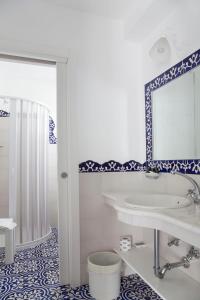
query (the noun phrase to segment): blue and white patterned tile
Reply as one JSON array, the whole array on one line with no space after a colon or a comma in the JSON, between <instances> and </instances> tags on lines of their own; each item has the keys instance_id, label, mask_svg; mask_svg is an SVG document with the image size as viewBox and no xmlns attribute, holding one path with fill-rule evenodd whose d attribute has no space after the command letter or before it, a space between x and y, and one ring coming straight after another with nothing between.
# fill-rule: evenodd
<instances>
[{"instance_id":1,"label":"blue and white patterned tile","mask_svg":"<svg viewBox=\"0 0 200 300\"><path fill-rule=\"evenodd\" d=\"M48 288L42 287L40 288L28 288L21 291L14 291L6 295L1 298L0 299L5 300L14 300L12 299L21 300L54 300L63 299L59 286L58 288Z\"/></svg>"},{"instance_id":2,"label":"blue and white patterned tile","mask_svg":"<svg viewBox=\"0 0 200 300\"><path fill-rule=\"evenodd\" d=\"M31 248L17 251L15 258L15 263L11 265L5 265L1 266L0 271L0 299L61 299L61 293L59 285L58 260L58 256L57 233L53 231L50 239L46 242L39 245L34 248ZM4 256L4 251L1 249L0 253Z\"/></svg>"},{"instance_id":3,"label":"blue and white patterned tile","mask_svg":"<svg viewBox=\"0 0 200 300\"><path fill-rule=\"evenodd\" d=\"M127 277L122 277L121 283L120 296L115 300L163 300L141 279L138 275L134 274ZM65 297L62 299L71 300L80 300L87 299L94 300L96 299L92 298L89 292L89 286L87 285L81 285L83 286L73 289L65 289L65 287L61 287L63 297Z\"/></svg>"},{"instance_id":4,"label":"blue and white patterned tile","mask_svg":"<svg viewBox=\"0 0 200 300\"><path fill-rule=\"evenodd\" d=\"M58 247L57 240L57 233L54 229L50 238L45 242L33 248L17 251L15 258L15 263L11 265L3 265L0 269L0 300L11 300L15 299L20 300L32 299L37 300L82 300L86 299L90 300L94 300L90 294L88 285L83 285L76 288L72 288L68 285L63 287L59 283ZM122 278L121 285L121 293L117 300L162 300L138 275L130 275L132 276ZM0 254L4 259L4 249L0 248Z\"/></svg>"},{"instance_id":5,"label":"blue and white patterned tile","mask_svg":"<svg viewBox=\"0 0 200 300\"><path fill-rule=\"evenodd\" d=\"M49 120L49 143L52 144L57 144L57 139L54 133L55 127L55 123L52 117L50 115Z\"/></svg>"}]
</instances>

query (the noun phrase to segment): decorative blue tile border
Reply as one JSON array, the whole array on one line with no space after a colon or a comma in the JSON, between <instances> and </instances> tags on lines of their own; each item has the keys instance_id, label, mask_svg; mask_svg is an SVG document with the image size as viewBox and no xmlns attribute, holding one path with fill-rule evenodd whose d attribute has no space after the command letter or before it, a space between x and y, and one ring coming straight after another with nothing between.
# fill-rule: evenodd
<instances>
[{"instance_id":1,"label":"decorative blue tile border","mask_svg":"<svg viewBox=\"0 0 200 300\"><path fill-rule=\"evenodd\" d=\"M57 139L54 133L55 125L55 123L52 117L50 115L49 118L49 144L57 144ZM10 113L3 110L0 110L0 117L10 117Z\"/></svg>"},{"instance_id":2,"label":"decorative blue tile border","mask_svg":"<svg viewBox=\"0 0 200 300\"><path fill-rule=\"evenodd\" d=\"M0 117L9 117L10 115L11 114L3 110L0 110Z\"/></svg>"},{"instance_id":3,"label":"decorative blue tile border","mask_svg":"<svg viewBox=\"0 0 200 300\"><path fill-rule=\"evenodd\" d=\"M54 122L52 117L50 115L49 118L49 143L52 144L57 144L57 139L54 133L55 126L55 122Z\"/></svg>"},{"instance_id":4,"label":"decorative blue tile border","mask_svg":"<svg viewBox=\"0 0 200 300\"><path fill-rule=\"evenodd\" d=\"M146 163L149 167L154 168L156 167L160 172L170 172L173 170L183 173L192 174L200 174L200 160L154 160Z\"/></svg>"},{"instance_id":5,"label":"decorative blue tile border","mask_svg":"<svg viewBox=\"0 0 200 300\"><path fill-rule=\"evenodd\" d=\"M126 162L122 164L113 160L100 164L91 160L89 160L79 164L79 172L82 173L104 172L126 172L141 171L145 171L146 169L146 163L142 164L133 160Z\"/></svg>"},{"instance_id":6,"label":"decorative blue tile border","mask_svg":"<svg viewBox=\"0 0 200 300\"><path fill-rule=\"evenodd\" d=\"M199 174L200 172L200 160L171 160L163 161L165 160L156 161L152 161L146 162L142 164L133 160L130 161L123 164L120 163L112 160L104 163L100 164L91 160L88 160L88 161L80 163L79 166L79 172L82 173L87 173L114 172L136 172L146 171L147 167L154 168L156 167L160 172L170 172L171 170L175 170L183 173L194 174Z\"/></svg>"},{"instance_id":7,"label":"decorative blue tile border","mask_svg":"<svg viewBox=\"0 0 200 300\"><path fill-rule=\"evenodd\" d=\"M151 99L152 92L164 85L177 78L190 71L200 65L200 49L199 49L183 60L160 75L145 85L145 104L146 126L146 158L148 166L153 166L158 168L163 172L169 172L172 170L176 170L184 173L195 174L200 174L200 160L196 159L197 160L165 160L153 161L152 158L152 97Z\"/></svg>"}]
</instances>

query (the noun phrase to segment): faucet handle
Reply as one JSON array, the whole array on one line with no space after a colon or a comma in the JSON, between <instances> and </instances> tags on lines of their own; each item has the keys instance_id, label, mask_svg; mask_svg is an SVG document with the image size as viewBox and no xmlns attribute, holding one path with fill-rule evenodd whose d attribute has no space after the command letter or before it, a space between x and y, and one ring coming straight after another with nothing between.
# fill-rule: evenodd
<instances>
[{"instance_id":1,"label":"faucet handle","mask_svg":"<svg viewBox=\"0 0 200 300\"><path fill-rule=\"evenodd\" d=\"M194 248L196 247L192 246L191 247L189 251L189 256L190 254L191 258L193 257L197 259L199 259L200 257L200 250Z\"/></svg>"},{"instance_id":2,"label":"faucet handle","mask_svg":"<svg viewBox=\"0 0 200 300\"><path fill-rule=\"evenodd\" d=\"M187 195L188 196L190 196L194 201L195 202L199 202L200 199L198 195L194 189L189 189Z\"/></svg>"},{"instance_id":3,"label":"faucet handle","mask_svg":"<svg viewBox=\"0 0 200 300\"><path fill-rule=\"evenodd\" d=\"M191 196L195 194L195 193L194 189L189 189L187 195L187 196Z\"/></svg>"}]
</instances>

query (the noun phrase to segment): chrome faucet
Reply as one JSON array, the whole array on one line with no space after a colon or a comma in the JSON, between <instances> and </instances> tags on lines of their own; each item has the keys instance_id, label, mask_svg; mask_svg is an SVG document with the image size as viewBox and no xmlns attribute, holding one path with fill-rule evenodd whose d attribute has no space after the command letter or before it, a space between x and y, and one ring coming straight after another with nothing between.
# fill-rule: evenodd
<instances>
[{"instance_id":1,"label":"chrome faucet","mask_svg":"<svg viewBox=\"0 0 200 300\"><path fill-rule=\"evenodd\" d=\"M193 258L198 259L200 258L200 251L196 249L192 246L189 251L187 255L183 257L182 257L181 261L173 263L167 263L162 267L159 270L157 276L161 279L163 279L165 275L166 272L175 268L177 268L183 266L184 268L188 268L190 267L190 263Z\"/></svg>"},{"instance_id":2,"label":"chrome faucet","mask_svg":"<svg viewBox=\"0 0 200 300\"><path fill-rule=\"evenodd\" d=\"M189 268L190 266L190 261L185 257L184 256L180 262L171 263L167 263L159 270L158 277L161 279L163 279L165 275L166 272L175 268L177 268L183 266L185 268Z\"/></svg>"},{"instance_id":3,"label":"chrome faucet","mask_svg":"<svg viewBox=\"0 0 200 300\"><path fill-rule=\"evenodd\" d=\"M200 187L196 181L189 176L183 173L182 173L175 171L171 171L171 174L174 174L179 175L185 178L192 183L193 187L194 187L193 189L189 189L188 191L188 195L194 200L194 203L200 204Z\"/></svg>"}]
</instances>

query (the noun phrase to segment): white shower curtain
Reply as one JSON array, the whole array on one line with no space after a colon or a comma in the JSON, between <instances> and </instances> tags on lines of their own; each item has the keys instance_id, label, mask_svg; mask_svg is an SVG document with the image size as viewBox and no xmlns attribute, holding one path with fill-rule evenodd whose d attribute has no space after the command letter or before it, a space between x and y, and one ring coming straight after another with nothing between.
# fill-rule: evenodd
<instances>
[{"instance_id":1,"label":"white shower curtain","mask_svg":"<svg viewBox=\"0 0 200 300\"><path fill-rule=\"evenodd\" d=\"M17 222L16 239L16 243L19 244L24 243L38 239L45 235L49 232L49 223L47 213L47 192L48 178L47 174L48 152L49 122L49 113L47 108L37 103L21 99L12 99L10 101L10 137L9 148L10 146L9 159L10 164L9 169L9 215Z\"/></svg>"}]
</instances>

